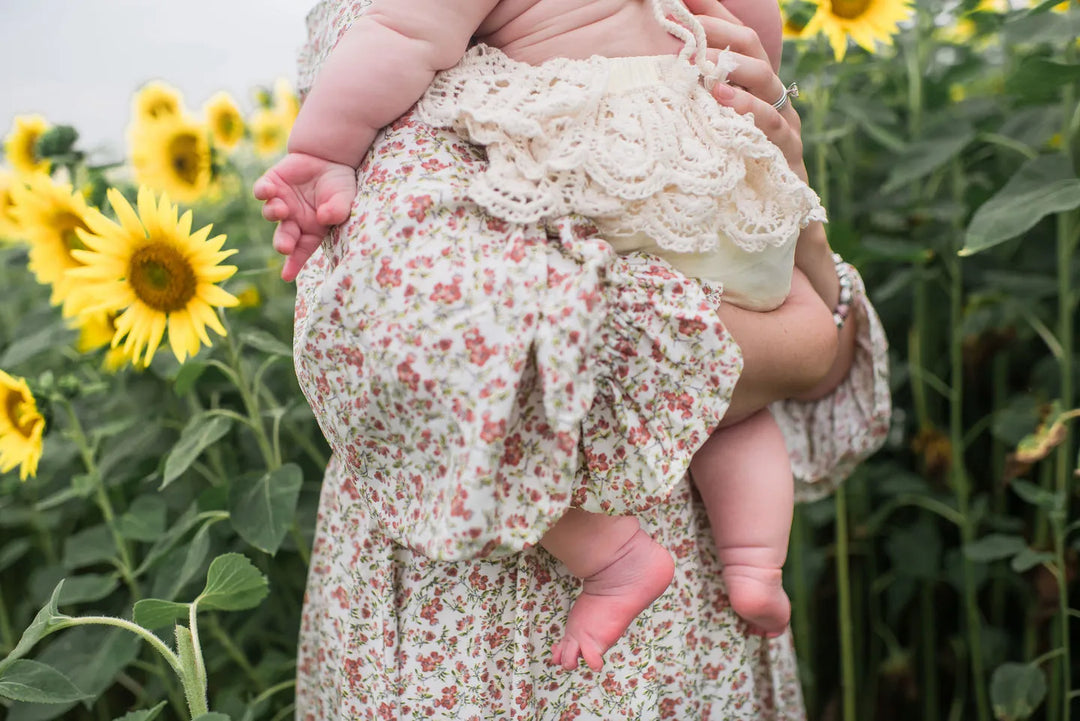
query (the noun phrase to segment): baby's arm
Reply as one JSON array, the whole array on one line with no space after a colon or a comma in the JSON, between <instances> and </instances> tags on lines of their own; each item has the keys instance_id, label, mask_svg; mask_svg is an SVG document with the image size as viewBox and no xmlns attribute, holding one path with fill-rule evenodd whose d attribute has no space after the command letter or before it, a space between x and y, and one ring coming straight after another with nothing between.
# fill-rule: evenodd
<instances>
[{"instance_id":1,"label":"baby's arm","mask_svg":"<svg viewBox=\"0 0 1080 721\"><path fill-rule=\"evenodd\" d=\"M356 190L355 172L379 130L406 112L422 96L437 72L455 65L464 53L473 33L499 0L414 0L410 2L379 0L347 30L326 61L295 122L288 143L288 154L255 182L254 195L265 202L263 217L280 223L274 237L275 249L288 256L281 276L291 281L331 227L347 219Z\"/></svg>"}]
</instances>

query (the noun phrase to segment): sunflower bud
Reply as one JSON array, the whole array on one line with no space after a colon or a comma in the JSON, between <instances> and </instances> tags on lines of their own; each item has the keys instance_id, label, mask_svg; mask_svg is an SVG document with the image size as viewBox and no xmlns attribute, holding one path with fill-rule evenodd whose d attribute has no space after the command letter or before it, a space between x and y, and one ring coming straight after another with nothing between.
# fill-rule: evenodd
<instances>
[{"instance_id":1,"label":"sunflower bud","mask_svg":"<svg viewBox=\"0 0 1080 721\"><path fill-rule=\"evenodd\" d=\"M61 125L50 128L38 138L35 148L35 152L38 158L44 159L65 156L71 153L78 138L78 133L72 126Z\"/></svg>"}]
</instances>

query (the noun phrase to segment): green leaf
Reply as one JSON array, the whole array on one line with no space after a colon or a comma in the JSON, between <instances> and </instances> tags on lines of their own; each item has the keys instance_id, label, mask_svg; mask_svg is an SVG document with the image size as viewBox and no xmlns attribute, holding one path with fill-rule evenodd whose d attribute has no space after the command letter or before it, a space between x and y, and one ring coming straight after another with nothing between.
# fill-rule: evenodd
<instances>
[{"instance_id":1,"label":"green leaf","mask_svg":"<svg viewBox=\"0 0 1080 721\"><path fill-rule=\"evenodd\" d=\"M173 380L173 391L179 397L186 395L194 387L195 383L201 376L208 366L204 363L201 363L193 360L189 360L180 367Z\"/></svg>"},{"instance_id":2,"label":"green leaf","mask_svg":"<svg viewBox=\"0 0 1080 721\"><path fill-rule=\"evenodd\" d=\"M112 536L107 525L99 524L74 534L65 540L62 562L67 569L74 569L108 561L114 557L116 550Z\"/></svg>"},{"instance_id":3,"label":"green leaf","mask_svg":"<svg viewBox=\"0 0 1080 721\"><path fill-rule=\"evenodd\" d=\"M59 598L64 584L62 580L54 589L49 600L44 607L39 610L34 619L24 632L16 646L6 658L0 661L0 674L16 660L26 655L39 640L50 633L63 627L64 622L69 618L59 613L58 608Z\"/></svg>"},{"instance_id":4,"label":"green leaf","mask_svg":"<svg viewBox=\"0 0 1080 721\"><path fill-rule=\"evenodd\" d=\"M76 686L88 694L88 699L95 699L107 690L114 682L117 675L137 657L141 642L140 638L134 634L124 630L102 626L80 626L66 630L61 634L38 656L38 660L56 668L69 677ZM11 709L6 721L43 721L64 715L70 705L56 704L47 706L16 703Z\"/></svg>"},{"instance_id":5,"label":"green leaf","mask_svg":"<svg viewBox=\"0 0 1080 721\"><path fill-rule=\"evenodd\" d=\"M176 620L187 616L191 605L187 603L180 603L158 599L143 599L135 603L133 611L133 622L149 630L155 630L175 623Z\"/></svg>"},{"instance_id":6,"label":"green leaf","mask_svg":"<svg viewBox=\"0 0 1080 721\"><path fill-rule=\"evenodd\" d=\"M1044 551L1036 551L1030 548L1025 548L1013 557L1011 561L1010 566L1015 573L1023 573L1040 564L1053 562L1054 556L1052 553Z\"/></svg>"},{"instance_id":7,"label":"green leaf","mask_svg":"<svg viewBox=\"0 0 1080 721\"><path fill-rule=\"evenodd\" d=\"M1008 94L1036 100L1050 101L1059 94L1062 87L1080 79L1080 65L1073 63L1066 63L1043 57L1026 57L1020 61L1019 66L1006 78L1005 89Z\"/></svg>"},{"instance_id":8,"label":"green leaf","mask_svg":"<svg viewBox=\"0 0 1080 721\"><path fill-rule=\"evenodd\" d=\"M971 255L995 246L1026 231L1047 215L1080 207L1080 183L1069 162L1062 154L1040 156L1026 162L998 193L993 196L976 211L968 227L964 247L958 252L962 256Z\"/></svg>"},{"instance_id":9,"label":"green leaf","mask_svg":"<svg viewBox=\"0 0 1080 721\"><path fill-rule=\"evenodd\" d=\"M943 545L938 527L923 515L918 521L909 527L891 531L884 542L885 550L897 575L918 579L934 579L939 575L942 559Z\"/></svg>"},{"instance_id":10,"label":"green leaf","mask_svg":"<svg viewBox=\"0 0 1080 721\"><path fill-rule=\"evenodd\" d=\"M252 330L240 334L240 340L243 345L247 345L272 355L279 355L292 358L292 349L287 345L277 338L269 333L261 330Z\"/></svg>"},{"instance_id":11,"label":"green leaf","mask_svg":"<svg viewBox=\"0 0 1080 721\"><path fill-rule=\"evenodd\" d=\"M232 610L244 610L258 606L268 593L268 584L264 575L244 556L238 553L230 553L219 556L212 562L208 571L206 586L195 602L203 609Z\"/></svg>"},{"instance_id":12,"label":"green leaf","mask_svg":"<svg viewBox=\"0 0 1080 721\"><path fill-rule=\"evenodd\" d=\"M1000 721L1020 721L1029 717L1041 704L1046 694L1046 682L1044 673L1039 667L1032 664L1024 664L1009 662L996 668L991 679L990 694L995 716Z\"/></svg>"},{"instance_id":13,"label":"green leaf","mask_svg":"<svg viewBox=\"0 0 1080 721\"><path fill-rule=\"evenodd\" d=\"M230 520L234 528L245 541L269 554L275 554L293 521L303 478L300 467L290 462L268 473L243 475L232 484L229 495L229 506Z\"/></svg>"},{"instance_id":14,"label":"green leaf","mask_svg":"<svg viewBox=\"0 0 1080 721\"><path fill-rule=\"evenodd\" d=\"M210 712L197 717L192 721L231 721L230 716L219 712Z\"/></svg>"},{"instance_id":15,"label":"green leaf","mask_svg":"<svg viewBox=\"0 0 1080 721\"><path fill-rule=\"evenodd\" d=\"M118 522L118 530L123 537L131 540L149 542L156 541L165 532L166 524L166 505L164 500L156 494L147 494L137 497L128 509L120 518Z\"/></svg>"},{"instance_id":16,"label":"green leaf","mask_svg":"<svg viewBox=\"0 0 1080 721\"><path fill-rule=\"evenodd\" d=\"M211 519L204 523L192 538L187 547L183 561L178 571L170 571L168 575L168 582L160 585L154 592L169 599L175 598L179 593L203 568L210 547L209 530L215 521Z\"/></svg>"},{"instance_id":17,"label":"green leaf","mask_svg":"<svg viewBox=\"0 0 1080 721\"><path fill-rule=\"evenodd\" d=\"M218 415L202 413L192 417L183 430L180 438L166 458L164 466L164 477L160 488L164 488L181 475L198 457L206 449L228 433L233 424L232 419Z\"/></svg>"},{"instance_id":18,"label":"green leaf","mask_svg":"<svg viewBox=\"0 0 1080 721\"><path fill-rule=\"evenodd\" d=\"M57 601L61 604L73 604L97 601L109 595L119 584L119 580L115 574L83 574L83 575L71 577L65 580L62 593Z\"/></svg>"},{"instance_id":19,"label":"green leaf","mask_svg":"<svg viewBox=\"0 0 1080 721\"><path fill-rule=\"evenodd\" d=\"M964 556L974 562L989 562L1011 557L1028 547L1023 538L1019 536L1000 534L989 534L982 538L964 545L963 550Z\"/></svg>"},{"instance_id":20,"label":"green leaf","mask_svg":"<svg viewBox=\"0 0 1080 721\"><path fill-rule=\"evenodd\" d=\"M75 702L89 696L80 690L63 674L50 666L33 660L20 659L15 661L0 674L0 697L22 702L51 704Z\"/></svg>"},{"instance_id":21,"label":"green leaf","mask_svg":"<svg viewBox=\"0 0 1080 721\"><path fill-rule=\"evenodd\" d=\"M890 193L928 175L960 153L975 137L975 130L966 124L961 124L949 135L936 137L911 144L901 153L899 159L893 164L889 175L882 189L883 193Z\"/></svg>"},{"instance_id":22,"label":"green leaf","mask_svg":"<svg viewBox=\"0 0 1080 721\"><path fill-rule=\"evenodd\" d=\"M1050 491L1030 482L1019 479L1015 479L1010 482L1011 489L1022 499L1030 504L1052 510L1061 506L1063 500L1059 494Z\"/></svg>"},{"instance_id":23,"label":"green leaf","mask_svg":"<svg viewBox=\"0 0 1080 721\"><path fill-rule=\"evenodd\" d=\"M158 716L167 703L165 700L150 709L133 711L113 720L115 721L151 721Z\"/></svg>"},{"instance_id":24,"label":"green leaf","mask_svg":"<svg viewBox=\"0 0 1080 721\"><path fill-rule=\"evenodd\" d=\"M7 347L0 359L0 367L7 369L12 369L44 352L69 345L68 339L74 334L61 323L53 323L32 334L19 337Z\"/></svg>"},{"instance_id":25,"label":"green leaf","mask_svg":"<svg viewBox=\"0 0 1080 721\"><path fill-rule=\"evenodd\" d=\"M25 538L14 538L4 544L0 551L0 571L4 570L19 560L32 546L31 542Z\"/></svg>"}]
</instances>

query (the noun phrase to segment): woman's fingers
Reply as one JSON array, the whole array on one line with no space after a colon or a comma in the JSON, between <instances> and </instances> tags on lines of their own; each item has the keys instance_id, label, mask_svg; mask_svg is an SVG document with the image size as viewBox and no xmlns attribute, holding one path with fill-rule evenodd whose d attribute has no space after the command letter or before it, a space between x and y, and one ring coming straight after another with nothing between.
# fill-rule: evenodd
<instances>
[{"instance_id":1,"label":"woman's fingers","mask_svg":"<svg viewBox=\"0 0 1080 721\"><path fill-rule=\"evenodd\" d=\"M783 83L776 74L769 63L750 57L739 57L737 61L737 67L728 74L726 79L728 83L742 88L758 98L771 104L779 98L784 90Z\"/></svg>"},{"instance_id":2,"label":"woman's fingers","mask_svg":"<svg viewBox=\"0 0 1080 721\"><path fill-rule=\"evenodd\" d=\"M705 32L708 47L719 50L728 49L741 55L760 60L769 65L769 58L756 32L740 22L715 0L697 0L693 2L688 0L687 5L697 17ZM699 5L708 7L708 12L702 13L697 12L692 5Z\"/></svg>"},{"instance_id":3,"label":"woman's fingers","mask_svg":"<svg viewBox=\"0 0 1080 721\"><path fill-rule=\"evenodd\" d=\"M739 114L752 114L754 123L767 137L773 143L780 148L790 166L804 181L807 177L802 156L803 150L801 138L801 120L789 100L779 112L772 105L771 101L767 102L743 89L719 82L713 89L713 93L719 103L729 107Z\"/></svg>"}]
</instances>

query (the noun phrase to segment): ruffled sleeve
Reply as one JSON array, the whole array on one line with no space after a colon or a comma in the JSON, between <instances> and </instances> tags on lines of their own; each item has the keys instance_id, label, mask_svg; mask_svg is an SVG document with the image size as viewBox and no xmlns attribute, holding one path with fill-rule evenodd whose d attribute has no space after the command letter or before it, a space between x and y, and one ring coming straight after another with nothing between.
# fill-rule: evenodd
<instances>
[{"instance_id":1,"label":"ruffled sleeve","mask_svg":"<svg viewBox=\"0 0 1080 721\"><path fill-rule=\"evenodd\" d=\"M769 406L786 440L796 484L796 501L801 502L812 501L832 493L857 465L882 446L888 433L891 413L887 343L883 327L867 296L863 281L854 268L848 267L853 279L853 319L857 324L856 351L851 371L831 394L814 402L784 401Z\"/></svg>"},{"instance_id":2,"label":"ruffled sleeve","mask_svg":"<svg viewBox=\"0 0 1080 721\"><path fill-rule=\"evenodd\" d=\"M697 284L677 275L662 261L616 255L589 224L566 218L551 225L511 224L488 217L466 197L467 178L482 162L481 150L406 118L381 133L361 171L353 217L331 235L320 256L308 263L299 279L294 348L298 379L336 456L348 471L347 496L392 539L430 557L446 560L515 552L535 543L571 504L614 512L633 511L655 502L683 478L691 456L723 415L742 364L740 353L717 319L712 301Z\"/></svg>"}]
</instances>

